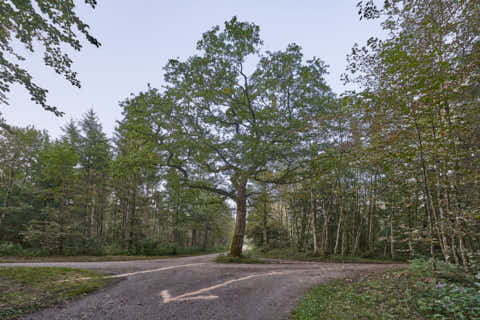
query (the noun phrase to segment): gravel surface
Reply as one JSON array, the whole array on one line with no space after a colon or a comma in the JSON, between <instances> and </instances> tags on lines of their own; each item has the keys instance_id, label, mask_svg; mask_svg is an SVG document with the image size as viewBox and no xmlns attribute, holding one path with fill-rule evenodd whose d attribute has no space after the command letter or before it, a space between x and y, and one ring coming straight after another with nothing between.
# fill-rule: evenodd
<instances>
[{"instance_id":1,"label":"gravel surface","mask_svg":"<svg viewBox=\"0 0 480 320\"><path fill-rule=\"evenodd\" d=\"M74 262L42 263L9 263L4 266L61 266L95 270L113 275L124 276L124 280L85 297L66 304L23 317L22 319L48 320L59 319L157 319L203 319L207 320L219 319L226 320L230 319L247 320L287 319L299 298L303 296L307 290L316 284L332 279L350 277L363 272L374 272L401 267L401 265L333 263L309 262L265 264L218 264L214 262L216 254L192 257L154 260L115 262Z\"/></svg>"}]
</instances>

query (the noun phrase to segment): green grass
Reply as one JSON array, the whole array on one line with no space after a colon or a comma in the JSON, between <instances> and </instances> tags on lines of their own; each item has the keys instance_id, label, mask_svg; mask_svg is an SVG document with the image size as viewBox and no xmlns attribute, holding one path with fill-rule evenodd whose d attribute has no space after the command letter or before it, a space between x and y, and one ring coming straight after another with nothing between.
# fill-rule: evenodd
<instances>
[{"instance_id":1,"label":"green grass","mask_svg":"<svg viewBox=\"0 0 480 320\"><path fill-rule=\"evenodd\" d=\"M387 264L403 262L405 261L393 261L389 259L377 258L372 258L354 257L348 256L344 257L331 255L326 257L319 256L315 256L310 252L300 252L296 250L292 249L275 249L268 251L264 252L260 250L252 250L248 252L249 255L260 258L274 259L295 260L303 261L322 262L345 263L366 263Z\"/></svg>"},{"instance_id":2,"label":"green grass","mask_svg":"<svg viewBox=\"0 0 480 320\"><path fill-rule=\"evenodd\" d=\"M104 286L110 282L110 280L103 279L102 275L90 271L67 268L53 267L0 267L0 319L15 319L21 315L28 313L67 301L77 296L91 292ZM73 280L80 278L87 278L92 278L88 280Z\"/></svg>"},{"instance_id":3,"label":"green grass","mask_svg":"<svg viewBox=\"0 0 480 320\"><path fill-rule=\"evenodd\" d=\"M215 253L219 251L209 251L207 252L202 252L187 254L166 255L156 256L134 255L117 255L95 256L0 256L0 263L11 263L34 262L95 262L118 261L148 260L164 259L168 258L183 257L203 255Z\"/></svg>"},{"instance_id":4,"label":"green grass","mask_svg":"<svg viewBox=\"0 0 480 320\"><path fill-rule=\"evenodd\" d=\"M267 261L256 259L252 257L246 256L238 257L234 257L227 255L218 255L216 258L216 262L219 263L224 263L245 264L257 264L268 263Z\"/></svg>"},{"instance_id":5,"label":"green grass","mask_svg":"<svg viewBox=\"0 0 480 320\"><path fill-rule=\"evenodd\" d=\"M411 278L406 271L390 271L383 273L364 276L358 279L350 279L336 280L318 286L310 290L308 294L302 298L293 314L293 319L298 320L329 320L333 319L337 320L372 319L424 319L410 304L411 301L410 292L413 283Z\"/></svg>"},{"instance_id":6,"label":"green grass","mask_svg":"<svg viewBox=\"0 0 480 320\"><path fill-rule=\"evenodd\" d=\"M374 320L399 319L435 319L444 320L459 319L480 320L480 274L476 276L463 273L460 268L440 263L437 264L438 269L436 273L432 273L429 263L424 260L412 260L408 269L387 271L381 273L364 275L355 279L345 279L331 281L313 288L300 301L292 314L292 319L299 320L339 320L370 319Z\"/></svg>"}]
</instances>

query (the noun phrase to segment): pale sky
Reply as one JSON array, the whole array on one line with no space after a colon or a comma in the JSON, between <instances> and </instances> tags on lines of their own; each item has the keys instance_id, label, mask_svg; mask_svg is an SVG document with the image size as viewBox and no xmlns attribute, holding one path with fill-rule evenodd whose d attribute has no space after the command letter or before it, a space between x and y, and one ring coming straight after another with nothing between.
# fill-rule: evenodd
<instances>
[{"instance_id":1,"label":"pale sky","mask_svg":"<svg viewBox=\"0 0 480 320\"><path fill-rule=\"evenodd\" d=\"M0 105L0 110L8 124L20 126L34 125L38 129L47 129L55 138L61 134L61 127L71 118L77 120L90 108L94 109L103 125L105 131L110 137L116 122L122 117L119 103L131 94L146 89L148 82L154 87L160 87L163 83L163 67L170 58L185 58L196 53L195 46L202 33L236 15L240 21L250 21L260 26L261 37L264 41L264 50L284 50L289 43L297 43L302 47L305 58L319 57L329 65L327 81L336 94L343 92L344 88L340 78L346 67L346 56L356 41L363 45L369 37L383 34L377 21L359 21L356 5L359 0L299 0L295 1L277 0L244 0L240 1L218 0L180 0L174 1L134 0L99 0L97 8L93 10L78 1L80 15L91 28L92 33L103 44L99 49L85 43L81 52L72 54L74 62L73 69L78 72L82 86L81 90L72 86L51 70L43 66L41 59L37 56L32 57L27 66L38 83L49 90L48 102L57 106L66 114L63 118L58 118L31 102L26 92L20 88L14 88L10 95L10 106Z\"/></svg>"}]
</instances>

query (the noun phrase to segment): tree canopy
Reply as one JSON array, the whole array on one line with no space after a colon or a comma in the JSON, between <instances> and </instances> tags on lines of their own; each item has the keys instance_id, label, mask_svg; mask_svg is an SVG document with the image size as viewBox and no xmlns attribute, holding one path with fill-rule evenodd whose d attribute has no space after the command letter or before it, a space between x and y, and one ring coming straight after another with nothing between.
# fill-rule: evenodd
<instances>
[{"instance_id":1,"label":"tree canopy","mask_svg":"<svg viewBox=\"0 0 480 320\"><path fill-rule=\"evenodd\" d=\"M235 17L226 23L223 29L217 26L206 32L197 44L198 54L183 61L171 59L165 67L166 90L162 92L152 89L124 103L125 117L148 131L138 130L146 140L153 138L156 144L154 148L161 164L175 168L181 172L187 186L211 191L234 200L237 207L235 232L231 252L235 256L240 255L245 231L246 201L250 194L247 188L249 181L282 182L302 164L302 157L310 151L310 145L313 141L318 117L322 111L333 107L334 95L323 79L327 67L318 57L305 61L299 45L291 44L283 51L262 53L259 27L252 23L241 22ZM247 60L256 57L258 61L257 66L249 74Z\"/></svg>"},{"instance_id":2,"label":"tree canopy","mask_svg":"<svg viewBox=\"0 0 480 320\"><path fill-rule=\"evenodd\" d=\"M207 31L197 43L197 53L185 59L172 59L164 66L165 86L159 89L149 87L119 103L123 113L112 140L108 139L93 111L89 111L79 122L71 121L65 126L63 137L55 140L32 128L15 128L0 132L0 233L0 241L9 241L32 247L40 243L54 252L120 249L136 253L156 251L163 246L204 248L231 243L230 253L240 257L245 235L264 251L287 248L296 254L413 258L419 254L431 257L433 270L439 257L468 271L479 269L480 160L479 67L480 2L472 0L392 0L379 7L372 1L361 1L358 6L362 19L379 19L387 34L384 39L371 38L363 45L353 45L344 80L357 88L339 97L333 94L324 79L327 67L319 58L305 59L299 45L291 44L279 51L264 51L259 27L253 23L239 21L236 17ZM235 228L232 217L233 202L236 210Z\"/></svg>"}]
</instances>

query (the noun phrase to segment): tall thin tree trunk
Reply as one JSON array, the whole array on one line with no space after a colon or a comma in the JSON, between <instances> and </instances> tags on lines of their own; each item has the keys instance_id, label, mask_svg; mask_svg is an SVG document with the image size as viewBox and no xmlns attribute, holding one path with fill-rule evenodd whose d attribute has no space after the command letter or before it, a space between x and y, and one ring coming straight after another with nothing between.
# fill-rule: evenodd
<instances>
[{"instance_id":1,"label":"tall thin tree trunk","mask_svg":"<svg viewBox=\"0 0 480 320\"><path fill-rule=\"evenodd\" d=\"M317 226L316 206L316 202L313 195L313 186L310 191L310 199L311 205L310 203L311 209L312 221L312 225L313 245L313 254L314 256L318 255L318 250L317 235L316 224Z\"/></svg>"},{"instance_id":2,"label":"tall thin tree trunk","mask_svg":"<svg viewBox=\"0 0 480 320\"><path fill-rule=\"evenodd\" d=\"M409 259L413 259L415 253L414 250L413 242L412 237L412 231L413 227L411 211L412 210L408 209L408 239L409 255ZM415 194L415 200L417 200L418 196L419 195ZM414 207L416 211L417 207L417 204L415 203ZM416 216L416 212L415 211L415 213Z\"/></svg>"},{"instance_id":3,"label":"tall thin tree trunk","mask_svg":"<svg viewBox=\"0 0 480 320\"><path fill-rule=\"evenodd\" d=\"M346 225L347 225L345 221L344 222L342 227L341 248L341 256L346 256L348 242L347 241L347 234ZM344 220L348 219L345 217L344 217Z\"/></svg>"},{"instance_id":4,"label":"tall thin tree trunk","mask_svg":"<svg viewBox=\"0 0 480 320\"><path fill-rule=\"evenodd\" d=\"M3 221L5 220L7 212L6 208L8 207L9 197L13 183L13 170L14 169L10 168L9 173L9 178L7 184L7 188L4 197L4 202L3 200L4 208L5 208L2 212L1 216L0 217L0 226L1 226Z\"/></svg>"},{"instance_id":5,"label":"tall thin tree trunk","mask_svg":"<svg viewBox=\"0 0 480 320\"><path fill-rule=\"evenodd\" d=\"M130 223L129 244L129 250L135 250L134 246L136 246L136 239L135 230L136 222L135 224L136 216L136 202L137 192L136 187L135 185L132 196L131 205Z\"/></svg>"},{"instance_id":6,"label":"tall thin tree trunk","mask_svg":"<svg viewBox=\"0 0 480 320\"><path fill-rule=\"evenodd\" d=\"M340 239L340 235L341 229L343 225L344 213L343 208L343 204L341 198L339 201L339 207L340 211L338 225L337 224L336 239L334 249L335 256L336 255L338 255L339 251Z\"/></svg>"},{"instance_id":7,"label":"tall thin tree trunk","mask_svg":"<svg viewBox=\"0 0 480 320\"><path fill-rule=\"evenodd\" d=\"M377 173L375 173L372 182L372 189L370 197L370 206L368 224L369 222L368 229L368 248L371 253L375 250L375 226L376 204L376 185Z\"/></svg>"},{"instance_id":8,"label":"tall thin tree trunk","mask_svg":"<svg viewBox=\"0 0 480 320\"><path fill-rule=\"evenodd\" d=\"M434 271L436 270L435 255L433 243L434 236L433 238L434 225L433 218L435 215L435 211L432 199L429 188L428 178L426 166L424 156L423 146L423 142L416 117L414 117L415 126L417 135L417 140L419 145L420 151L420 157L421 165L422 169L424 190L425 202L425 207L428 212L429 220L430 235L431 239L430 248L432 259L432 268ZM442 249L443 249L442 241L440 241Z\"/></svg>"},{"instance_id":9,"label":"tall thin tree trunk","mask_svg":"<svg viewBox=\"0 0 480 320\"><path fill-rule=\"evenodd\" d=\"M359 246L361 234L362 227L363 223L363 220L360 216L360 223L359 223L355 237L354 243L352 251L352 256L356 256L357 251Z\"/></svg>"},{"instance_id":10,"label":"tall thin tree trunk","mask_svg":"<svg viewBox=\"0 0 480 320\"><path fill-rule=\"evenodd\" d=\"M394 240L395 242L394 235L394 230L393 221L395 213L396 204L395 195L395 190L394 183L392 183L392 205L390 219L390 247L391 257L393 261L395 259L395 255Z\"/></svg>"},{"instance_id":11,"label":"tall thin tree trunk","mask_svg":"<svg viewBox=\"0 0 480 320\"><path fill-rule=\"evenodd\" d=\"M328 226L328 222L329 216L328 218L328 213L325 207L325 203L322 199L321 204L321 208L323 220L323 223L321 235L321 254L322 256L326 256L329 251L329 247L328 243L329 241Z\"/></svg>"},{"instance_id":12,"label":"tall thin tree trunk","mask_svg":"<svg viewBox=\"0 0 480 320\"><path fill-rule=\"evenodd\" d=\"M263 228L262 232L263 240L263 250L266 251L268 247L268 242L267 225L268 219L267 200L267 191L266 189L264 190L265 194L263 210Z\"/></svg>"}]
</instances>

